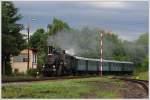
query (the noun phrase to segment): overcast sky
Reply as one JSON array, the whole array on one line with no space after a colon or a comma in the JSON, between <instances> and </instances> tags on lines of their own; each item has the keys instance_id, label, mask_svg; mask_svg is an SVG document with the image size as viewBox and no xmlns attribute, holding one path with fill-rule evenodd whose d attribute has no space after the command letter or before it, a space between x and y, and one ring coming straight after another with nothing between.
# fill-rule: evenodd
<instances>
[{"instance_id":1,"label":"overcast sky","mask_svg":"<svg viewBox=\"0 0 150 100\"><path fill-rule=\"evenodd\" d=\"M15 1L14 3L19 9L19 13L21 13L23 17L19 22L25 25L27 25L28 17L33 17L37 19L36 21L32 22L32 26L31 33L36 32L34 31L38 28L42 28L46 29L48 23L52 23L53 18L56 17L66 22L73 28L79 28L85 26L94 27L104 29L108 31L115 32L122 38L125 39L130 40L134 40L138 38L140 34L145 33L143 32L148 32L148 2L146 1L138 1L114 2L64 2L40 1L36 2L32 1ZM22 32L26 32L25 30Z\"/></svg>"}]
</instances>

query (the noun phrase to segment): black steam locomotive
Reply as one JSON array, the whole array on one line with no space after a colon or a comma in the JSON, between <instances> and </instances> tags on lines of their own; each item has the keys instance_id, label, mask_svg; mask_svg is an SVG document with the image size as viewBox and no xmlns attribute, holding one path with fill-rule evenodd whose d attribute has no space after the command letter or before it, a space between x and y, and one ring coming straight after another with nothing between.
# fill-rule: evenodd
<instances>
[{"instance_id":1,"label":"black steam locomotive","mask_svg":"<svg viewBox=\"0 0 150 100\"><path fill-rule=\"evenodd\" d=\"M74 66L73 68L74 62L75 60L73 56L70 55L65 53L65 50L57 50L51 46L49 46L48 49L48 51L46 63L43 69L42 70L43 75L46 76L58 76L69 75L73 75L75 71Z\"/></svg>"}]
</instances>

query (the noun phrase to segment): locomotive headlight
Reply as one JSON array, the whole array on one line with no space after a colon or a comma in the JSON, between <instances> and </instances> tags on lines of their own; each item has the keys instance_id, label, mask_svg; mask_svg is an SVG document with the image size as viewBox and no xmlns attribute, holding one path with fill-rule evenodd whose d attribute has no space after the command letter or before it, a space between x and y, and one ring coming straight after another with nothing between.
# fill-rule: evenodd
<instances>
[{"instance_id":1,"label":"locomotive headlight","mask_svg":"<svg viewBox=\"0 0 150 100\"><path fill-rule=\"evenodd\" d=\"M53 65L53 68L55 68L55 65Z\"/></svg>"},{"instance_id":2,"label":"locomotive headlight","mask_svg":"<svg viewBox=\"0 0 150 100\"><path fill-rule=\"evenodd\" d=\"M56 68L55 67L57 66L53 65L53 69L51 70L56 71Z\"/></svg>"}]
</instances>

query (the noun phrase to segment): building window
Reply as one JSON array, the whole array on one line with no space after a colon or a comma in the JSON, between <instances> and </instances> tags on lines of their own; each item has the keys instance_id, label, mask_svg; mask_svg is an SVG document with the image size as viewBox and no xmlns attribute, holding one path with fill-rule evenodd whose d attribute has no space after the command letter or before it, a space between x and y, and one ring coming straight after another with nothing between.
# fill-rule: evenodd
<instances>
[{"instance_id":1,"label":"building window","mask_svg":"<svg viewBox=\"0 0 150 100\"><path fill-rule=\"evenodd\" d=\"M18 56L14 56L14 62L28 62L28 58L27 54L22 54Z\"/></svg>"},{"instance_id":2,"label":"building window","mask_svg":"<svg viewBox=\"0 0 150 100\"><path fill-rule=\"evenodd\" d=\"M28 58L23 58L23 62L28 62Z\"/></svg>"},{"instance_id":3,"label":"building window","mask_svg":"<svg viewBox=\"0 0 150 100\"><path fill-rule=\"evenodd\" d=\"M33 62L36 63L36 58L37 60L36 56L36 53L33 53Z\"/></svg>"},{"instance_id":4,"label":"building window","mask_svg":"<svg viewBox=\"0 0 150 100\"><path fill-rule=\"evenodd\" d=\"M16 67L14 70L14 74L15 72L17 74L19 71Z\"/></svg>"}]
</instances>

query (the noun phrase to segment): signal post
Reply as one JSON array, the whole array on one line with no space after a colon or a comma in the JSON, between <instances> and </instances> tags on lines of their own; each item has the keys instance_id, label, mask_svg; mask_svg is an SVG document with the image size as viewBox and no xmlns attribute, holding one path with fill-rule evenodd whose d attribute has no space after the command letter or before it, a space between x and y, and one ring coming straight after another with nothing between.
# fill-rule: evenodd
<instances>
[{"instance_id":1,"label":"signal post","mask_svg":"<svg viewBox=\"0 0 150 100\"><path fill-rule=\"evenodd\" d=\"M99 67L100 71L100 75L102 78L103 65L103 34L105 33L101 32L100 33L100 62Z\"/></svg>"}]
</instances>

